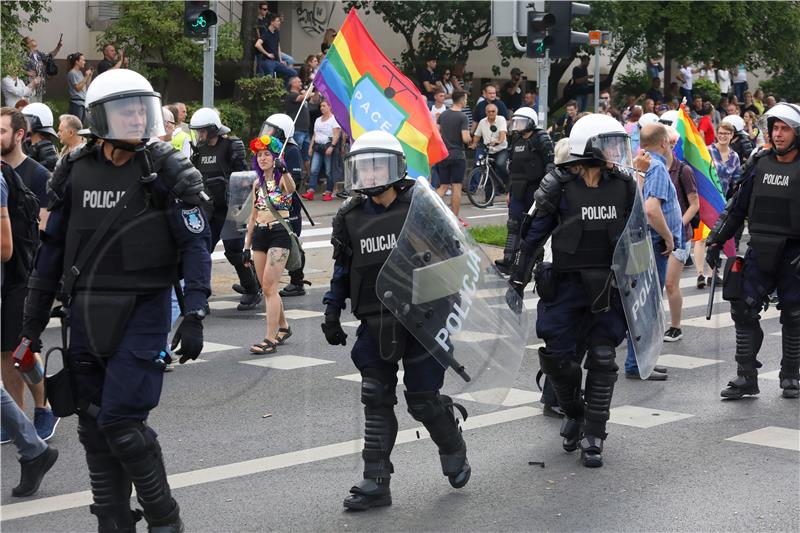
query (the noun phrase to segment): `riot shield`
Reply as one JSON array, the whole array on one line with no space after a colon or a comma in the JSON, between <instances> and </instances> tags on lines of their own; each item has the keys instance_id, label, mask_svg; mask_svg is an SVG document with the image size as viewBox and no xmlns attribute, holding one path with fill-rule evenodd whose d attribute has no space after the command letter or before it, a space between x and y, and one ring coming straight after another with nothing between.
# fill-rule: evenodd
<instances>
[{"instance_id":1,"label":"riot shield","mask_svg":"<svg viewBox=\"0 0 800 533\"><path fill-rule=\"evenodd\" d=\"M474 401L496 406L501 405L516 377L524 353L528 330L527 313L516 314L503 298L510 286L473 238L463 230L458 220L430 186L426 178L417 178L407 219L392 251L378 275L376 286L377 296L402 324L439 363L455 372L445 383L445 390ZM496 306L497 299L504 305Z\"/></svg>"},{"instance_id":2,"label":"riot shield","mask_svg":"<svg viewBox=\"0 0 800 533\"><path fill-rule=\"evenodd\" d=\"M622 234L614 250L612 268L620 294L627 322L629 334L634 350L641 379L647 379L655 366L662 349L664 316L659 280L655 262L653 249L641 194L637 187L633 209Z\"/></svg>"},{"instance_id":3,"label":"riot shield","mask_svg":"<svg viewBox=\"0 0 800 533\"><path fill-rule=\"evenodd\" d=\"M239 171L231 173L228 185L228 209L226 219L221 232L221 239L224 240L241 238L245 237L247 223L252 212L254 197L253 199L252 188L253 184L258 177L255 171Z\"/></svg>"}]
</instances>

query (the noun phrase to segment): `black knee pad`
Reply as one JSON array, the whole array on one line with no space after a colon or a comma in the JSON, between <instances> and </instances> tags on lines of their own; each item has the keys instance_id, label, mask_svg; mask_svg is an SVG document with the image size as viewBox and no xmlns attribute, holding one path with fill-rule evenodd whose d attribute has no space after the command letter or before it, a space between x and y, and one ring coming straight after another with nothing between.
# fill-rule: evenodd
<instances>
[{"instance_id":1,"label":"black knee pad","mask_svg":"<svg viewBox=\"0 0 800 533\"><path fill-rule=\"evenodd\" d=\"M80 415L77 429L79 441L83 446L87 453L101 453L110 451L109 445L105 435L98 426L95 420Z\"/></svg>"},{"instance_id":2,"label":"black knee pad","mask_svg":"<svg viewBox=\"0 0 800 533\"><path fill-rule=\"evenodd\" d=\"M615 361L616 355L614 346L605 345L599 345L588 347L588 354L586 359L585 368L588 370L603 372L618 372L618 367Z\"/></svg>"},{"instance_id":3,"label":"black knee pad","mask_svg":"<svg viewBox=\"0 0 800 533\"><path fill-rule=\"evenodd\" d=\"M788 307L781 305L780 320L784 330L789 330L793 332L800 333L800 306L796 307Z\"/></svg>"},{"instance_id":4,"label":"black knee pad","mask_svg":"<svg viewBox=\"0 0 800 533\"><path fill-rule=\"evenodd\" d=\"M137 461L148 454L153 452L157 446L157 442L152 434L141 421L129 420L125 420L103 426L102 430L105 435L109 445L114 454L124 462Z\"/></svg>"},{"instance_id":5,"label":"black knee pad","mask_svg":"<svg viewBox=\"0 0 800 533\"><path fill-rule=\"evenodd\" d=\"M396 377L392 376L391 381L386 374L370 369L366 369L362 371L361 402L368 408L387 408L392 409L397 404L397 400L395 392L396 382Z\"/></svg>"},{"instance_id":6,"label":"black knee pad","mask_svg":"<svg viewBox=\"0 0 800 533\"><path fill-rule=\"evenodd\" d=\"M440 399L438 392L422 392L412 393L405 390L405 395L409 414L416 420L423 423L432 421L445 414L445 410Z\"/></svg>"},{"instance_id":7,"label":"black knee pad","mask_svg":"<svg viewBox=\"0 0 800 533\"><path fill-rule=\"evenodd\" d=\"M519 220L511 217L509 217L507 221L507 225L508 235L513 235L518 236L520 230L521 224Z\"/></svg>"},{"instance_id":8,"label":"black knee pad","mask_svg":"<svg viewBox=\"0 0 800 533\"><path fill-rule=\"evenodd\" d=\"M567 357L555 357L551 354L547 352L545 348L539 348L539 354L540 368L545 375L558 379L558 378L573 377L577 374L580 375L580 368L579 364L575 362L573 358Z\"/></svg>"},{"instance_id":9,"label":"black knee pad","mask_svg":"<svg viewBox=\"0 0 800 533\"><path fill-rule=\"evenodd\" d=\"M731 303L731 317L736 326L748 328L757 327L759 323L759 316L760 308L751 307L741 300L737 300L732 302Z\"/></svg>"},{"instance_id":10,"label":"black knee pad","mask_svg":"<svg viewBox=\"0 0 800 533\"><path fill-rule=\"evenodd\" d=\"M466 412L462 406L455 404L449 396L441 395L437 391L427 392L410 392L406 391L405 395L409 414L416 420L423 423L434 442L439 448L440 454L450 454L465 447L453 410L458 408L463 418L466 419Z\"/></svg>"}]
</instances>

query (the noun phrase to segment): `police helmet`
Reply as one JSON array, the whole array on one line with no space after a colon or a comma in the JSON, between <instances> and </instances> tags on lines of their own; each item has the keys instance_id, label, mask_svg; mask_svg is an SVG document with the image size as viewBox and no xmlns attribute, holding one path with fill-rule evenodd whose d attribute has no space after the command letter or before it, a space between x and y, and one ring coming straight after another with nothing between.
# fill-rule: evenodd
<instances>
[{"instance_id":1,"label":"police helmet","mask_svg":"<svg viewBox=\"0 0 800 533\"><path fill-rule=\"evenodd\" d=\"M217 111L211 108L203 107L197 110L192 114L189 125L190 129L197 130L205 129L210 137L214 137L225 134L230 132L230 129L223 125L220 117Z\"/></svg>"},{"instance_id":2,"label":"police helmet","mask_svg":"<svg viewBox=\"0 0 800 533\"><path fill-rule=\"evenodd\" d=\"M53 128L54 121L52 112L48 106L42 103L32 103L22 108L22 113L26 118L31 132L46 133L55 136L56 134Z\"/></svg>"},{"instance_id":3,"label":"police helmet","mask_svg":"<svg viewBox=\"0 0 800 533\"><path fill-rule=\"evenodd\" d=\"M159 137L165 134L161 107L160 94L154 91L148 80L138 73L127 69L111 69L97 76L86 91L86 104L89 130L95 137L110 140L148 139L152 137Z\"/></svg>"},{"instance_id":4,"label":"police helmet","mask_svg":"<svg viewBox=\"0 0 800 533\"><path fill-rule=\"evenodd\" d=\"M271 115L264 121L259 136L267 135L276 137L283 142L292 137L295 129L294 122L290 116L282 113L281 113Z\"/></svg>"},{"instance_id":5,"label":"police helmet","mask_svg":"<svg viewBox=\"0 0 800 533\"><path fill-rule=\"evenodd\" d=\"M522 107L517 109L512 116L509 128L510 132L523 132L535 130L538 126L538 116L534 109L527 107Z\"/></svg>"},{"instance_id":6,"label":"police helmet","mask_svg":"<svg viewBox=\"0 0 800 533\"><path fill-rule=\"evenodd\" d=\"M406 178L406 166L405 157L401 143L391 134L381 129L364 133L354 141L349 152L344 158L344 170L346 189L372 196L380 194L388 189L394 184L399 182Z\"/></svg>"},{"instance_id":7,"label":"police helmet","mask_svg":"<svg viewBox=\"0 0 800 533\"><path fill-rule=\"evenodd\" d=\"M744 130L744 122L741 116L735 115L728 115L722 119L722 122L730 124L734 129L736 134Z\"/></svg>"},{"instance_id":8,"label":"police helmet","mask_svg":"<svg viewBox=\"0 0 800 533\"><path fill-rule=\"evenodd\" d=\"M775 122L779 121L783 122L793 129L795 134L795 138L791 145L779 151L775 146L776 151L779 155L783 155L797 147L800 140L800 105L781 102L769 109L759 120L759 127L762 131L766 131L771 139L772 129Z\"/></svg>"},{"instance_id":9,"label":"police helmet","mask_svg":"<svg viewBox=\"0 0 800 533\"><path fill-rule=\"evenodd\" d=\"M653 123L659 123L659 117L654 113L644 113L638 121L639 128L643 128L645 125Z\"/></svg>"},{"instance_id":10,"label":"police helmet","mask_svg":"<svg viewBox=\"0 0 800 533\"><path fill-rule=\"evenodd\" d=\"M562 164L567 165L578 163L583 163L592 166L599 166L606 162L625 167L630 167L632 163L630 140L625 130L617 120L607 115L595 114L590 114L578 120L574 125L569 136L569 156Z\"/></svg>"},{"instance_id":11,"label":"police helmet","mask_svg":"<svg viewBox=\"0 0 800 533\"><path fill-rule=\"evenodd\" d=\"M675 127L678 121L679 117L679 112L676 110L670 110L665 112L659 117L658 121L663 124L670 126Z\"/></svg>"}]
</instances>

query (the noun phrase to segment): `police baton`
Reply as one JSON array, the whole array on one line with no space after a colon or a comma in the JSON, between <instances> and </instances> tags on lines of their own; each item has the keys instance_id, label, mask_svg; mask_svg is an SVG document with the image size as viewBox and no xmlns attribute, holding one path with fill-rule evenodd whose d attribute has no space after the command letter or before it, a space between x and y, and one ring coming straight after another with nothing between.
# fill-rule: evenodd
<instances>
[{"instance_id":1,"label":"police baton","mask_svg":"<svg viewBox=\"0 0 800 533\"><path fill-rule=\"evenodd\" d=\"M297 201L302 210L305 214L311 225L311 226L315 226L315 223L299 195L295 190L293 201Z\"/></svg>"},{"instance_id":2,"label":"police baton","mask_svg":"<svg viewBox=\"0 0 800 533\"><path fill-rule=\"evenodd\" d=\"M719 266L715 265L712 272L712 280L711 282L709 298L706 311L706 320L711 320L712 312L714 301L715 293L717 282L718 270Z\"/></svg>"}]
</instances>

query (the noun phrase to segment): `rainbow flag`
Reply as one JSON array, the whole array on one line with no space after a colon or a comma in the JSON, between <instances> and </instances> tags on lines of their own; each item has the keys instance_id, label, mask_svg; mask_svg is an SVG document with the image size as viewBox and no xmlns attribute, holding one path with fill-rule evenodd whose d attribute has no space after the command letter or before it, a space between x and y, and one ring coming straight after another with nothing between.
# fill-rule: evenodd
<instances>
[{"instance_id":1,"label":"rainbow flag","mask_svg":"<svg viewBox=\"0 0 800 533\"><path fill-rule=\"evenodd\" d=\"M430 166L444 159L448 154L437 125L430 114L425 97L421 95L415 84L397 69L376 44L359 19L355 9L351 9L319 68L314 78L314 84L330 103L336 120L354 140L367 131L382 129L396 136L404 147L409 177L430 176Z\"/></svg>"},{"instance_id":2,"label":"rainbow flag","mask_svg":"<svg viewBox=\"0 0 800 533\"><path fill-rule=\"evenodd\" d=\"M676 144L675 150L676 156L691 167L695 175L700 205L700 219L709 228L713 227L725 207L725 199L715 167L703 137L690 117L686 113L684 104L680 104L679 117L675 127L682 139ZM729 257L733 257L736 253L734 240L730 240L725 245L724 252Z\"/></svg>"}]
</instances>

